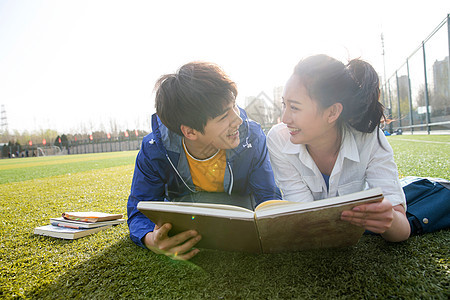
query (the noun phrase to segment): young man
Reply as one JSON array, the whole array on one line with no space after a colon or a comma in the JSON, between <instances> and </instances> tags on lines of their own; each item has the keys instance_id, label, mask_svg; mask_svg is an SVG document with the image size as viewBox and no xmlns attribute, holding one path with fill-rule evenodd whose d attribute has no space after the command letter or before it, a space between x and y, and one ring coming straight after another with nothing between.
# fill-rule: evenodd
<instances>
[{"instance_id":1,"label":"young man","mask_svg":"<svg viewBox=\"0 0 450 300\"><path fill-rule=\"evenodd\" d=\"M162 253L177 259L191 259L199 250L191 248L202 238L196 231L191 230L169 237L171 223L158 227L136 209L139 201L158 201L171 200L201 191L225 193L229 195L253 195L256 205L266 200L281 199L281 194L275 183L266 145L265 135L258 124L248 119L245 111L237 107L235 102L237 91L235 83L215 64L202 62L193 62L182 66L177 73L162 76L155 85L156 95L155 99L156 113L152 117L152 132L143 139L142 146L137 158L132 185L127 207L128 211L128 224L131 238L137 245L148 248L157 253ZM243 202L241 206L249 206Z\"/></svg>"}]
</instances>

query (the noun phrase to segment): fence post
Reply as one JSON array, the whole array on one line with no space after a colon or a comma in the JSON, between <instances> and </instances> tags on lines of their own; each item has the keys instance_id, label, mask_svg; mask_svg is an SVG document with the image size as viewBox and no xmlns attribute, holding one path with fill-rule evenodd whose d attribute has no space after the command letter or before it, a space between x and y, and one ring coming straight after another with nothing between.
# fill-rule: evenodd
<instances>
[{"instance_id":1,"label":"fence post","mask_svg":"<svg viewBox=\"0 0 450 300\"><path fill-rule=\"evenodd\" d=\"M392 135L393 131L393 120L392 103L392 98L390 84L390 80L387 80L387 84L388 92L387 96L389 100L389 113L391 118L391 122L389 124L389 131Z\"/></svg>"},{"instance_id":2,"label":"fence post","mask_svg":"<svg viewBox=\"0 0 450 300\"><path fill-rule=\"evenodd\" d=\"M448 48L449 46L448 53L447 61L448 63L448 80L449 88L448 92L447 97L450 97L450 14L447 14L447 24L448 42Z\"/></svg>"},{"instance_id":3,"label":"fence post","mask_svg":"<svg viewBox=\"0 0 450 300\"><path fill-rule=\"evenodd\" d=\"M426 61L425 46L425 42L422 42L423 57L424 73L424 85L425 91L424 91L426 110L426 117L427 133L430 134L430 128L429 123L430 123L429 104L429 96L428 91L427 76Z\"/></svg>"},{"instance_id":4,"label":"fence post","mask_svg":"<svg viewBox=\"0 0 450 300\"><path fill-rule=\"evenodd\" d=\"M398 74L396 70L395 74L396 78L397 92L397 97L398 113L399 123L399 127L402 127L401 119L401 115L400 100L400 94L399 87Z\"/></svg>"},{"instance_id":5,"label":"fence post","mask_svg":"<svg viewBox=\"0 0 450 300\"><path fill-rule=\"evenodd\" d=\"M408 86L408 97L409 103L410 121L410 126L414 125L413 117L412 100L411 82L410 80L409 61L407 58L406 62L407 68ZM411 126L411 134L413 134L414 130L413 126L412 128Z\"/></svg>"}]
</instances>

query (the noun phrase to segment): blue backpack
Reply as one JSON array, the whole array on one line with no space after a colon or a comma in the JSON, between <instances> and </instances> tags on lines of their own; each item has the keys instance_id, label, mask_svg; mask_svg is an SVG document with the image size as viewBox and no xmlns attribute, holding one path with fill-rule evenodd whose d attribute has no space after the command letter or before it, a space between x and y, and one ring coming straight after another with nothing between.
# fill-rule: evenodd
<instances>
[{"instance_id":1,"label":"blue backpack","mask_svg":"<svg viewBox=\"0 0 450 300\"><path fill-rule=\"evenodd\" d=\"M433 232L450 227L450 182L444 179L417 177L410 176L400 179L406 197L407 207L406 213L411 227L411 235L427 233Z\"/></svg>"}]
</instances>

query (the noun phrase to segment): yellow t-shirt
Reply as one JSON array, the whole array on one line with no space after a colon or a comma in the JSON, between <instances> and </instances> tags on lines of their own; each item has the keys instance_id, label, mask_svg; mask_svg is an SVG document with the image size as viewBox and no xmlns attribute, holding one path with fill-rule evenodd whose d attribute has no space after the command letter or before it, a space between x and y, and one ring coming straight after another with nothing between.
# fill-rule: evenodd
<instances>
[{"instance_id":1,"label":"yellow t-shirt","mask_svg":"<svg viewBox=\"0 0 450 300\"><path fill-rule=\"evenodd\" d=\"M219 150L216 154L209 158L204 160L200 160L193 157L187 150L183 139L183 146L189 165L190 171L194 185L196 186L197 190L211 192L224 192L224 186L223 186L226 164L226 153L224 149Z\"/></svg>"}]
</instances>

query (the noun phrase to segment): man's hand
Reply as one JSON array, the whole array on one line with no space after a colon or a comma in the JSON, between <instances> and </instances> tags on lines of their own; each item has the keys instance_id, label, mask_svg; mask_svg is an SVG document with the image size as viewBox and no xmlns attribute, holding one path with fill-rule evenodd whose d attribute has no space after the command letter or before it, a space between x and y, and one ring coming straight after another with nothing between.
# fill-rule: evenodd
<instances>
[{"instance_id":1,"label":"man's hand","mask_svg":"<svg viewBox=\"0 0 450 300\"><path fill-rule=\"evenodd\" d=\"M199 240L200 242L201 237L195 230L191 230L183 232L171 237L168 236L168 233L172 227L168 222L160 227L156 226L153 232L148 232L144 238L144 243L149 249L158 254L163 254L177 260L189 260L200 251L197 249L191 249Z\"/></svg>"}]
</instances>

